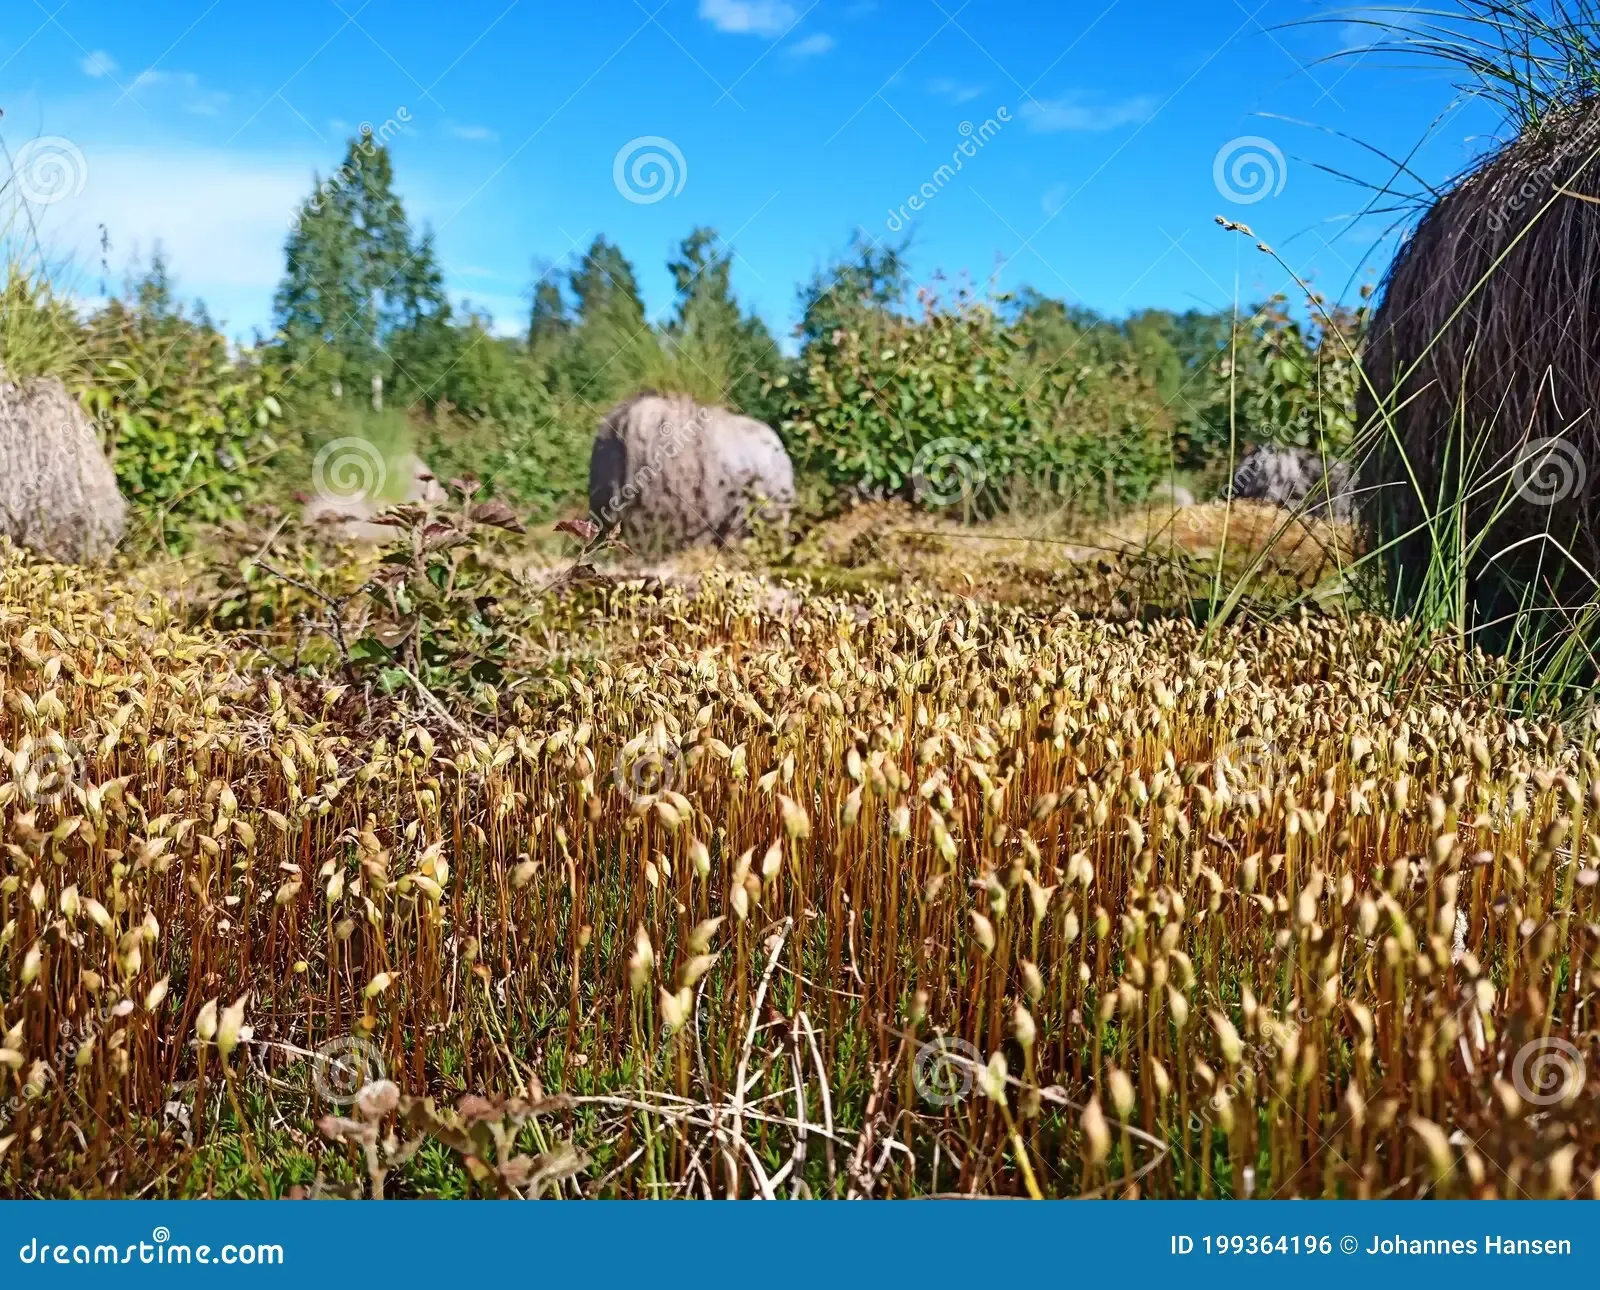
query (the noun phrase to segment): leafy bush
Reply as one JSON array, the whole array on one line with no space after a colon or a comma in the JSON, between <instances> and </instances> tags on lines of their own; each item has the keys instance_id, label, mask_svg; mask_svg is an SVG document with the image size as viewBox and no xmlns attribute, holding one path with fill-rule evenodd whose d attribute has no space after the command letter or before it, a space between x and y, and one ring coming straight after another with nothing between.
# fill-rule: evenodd
<instances>
[{"instance_id":1,"label":"leafy bush","mask_svg":"<svg viewBox=\"0 0 1600 1290\"><path fill-rule=\"evenodd\" d=\"M234 353L200 306L191 311L176 303L159 253L145 276L85 321L70 307L43 269L10 259L0 300L0 367L14 380L58 376L76 393L96 426L125 498L148 516L214 522L239 516L241 505L260 490L265 460L277 451L268 429L283 414L274 377L253 351Z\"/></svg>"},{"instance_id":2,"label":"leafy bush","mask_svg":"<svg viewBox=\"0 0 1600 1290\"><path fill-rule=\"evenodd\" d=\"M1240 437L1255 442L1324 450L1334 457L1349 453L1356 433L1356 397L1359 385L1359 361L1368 319L1366 304L1354 309L1325 307L1320 297L1313 297L1314 321L1306 324L1288 314L1283 296L1275 296L1238 324L1233 354L1222 353L1217 364L1220 398L1213 399L1210 413L1221 443L1227 443L1229 376L1233 378L1235 421Z\"/></svg>"},{"instance_id":3,"label":"leafy bush","mask_svg":"<svg viewBox=\"0 0 1600 1290\"><path fill-rule=\"evenodd\" d=\"M159 264L130 302L115 300L89 320L85 335L87 365L80 397L97 424L124 496L137 508L211 523L238 516L241 505L257 492L262 482L261 465L278 447L268 431L282 413L273 375L252 352L230 353L228 343L202 312L193 317L173 301Z\"/></svg>"},{"instance_id":4,"label":"leafy bush","mask_svg":"<svg viewBox=\"0 0 1600 1290\"><path fill-rule=\"evenodd\" d=\"M423 457L441 479L470 474L482 479L491 494L512 500L540 519L554 514L570 501L586 496L589 451L598 415L587 403L562 398L548 390L537 367L524 359L505 365L480 416L448 409L439 411L418 430Z\"/></svg>"},{"instance_id":5,"label":"leafy bush","mask_svg":"<svg viewBox=\"0 0 1600 1290\"><path fill-rule=\"evenodd\" d=\"M920 321L885 312L861 312L850 327L840 327L808 346L803 355L803 377L793 385L780 376L778 388L789 390L781 429L791 451L803 465L838 483L872 493L912 496L931 447L946 439L965 444L976 468L998 475L1007 474L1021 445L1026 416L1020 390L1007 372L1015 357L1013 340L984 305L970 305L946 313L930 306Z\"/></svg>"},{"instance_id":6,"label":"leafy bush","mask_svg":"<svg viewBox=\"0 0 1600 1290\"><path fill-rule=\"evenodd\" d=\"M867 306L851 311L842 325L805 346L798 379L777 381L785 394L781 432L801 467L819 473L836 486L941 505L959 501L970 510L997 510L1008 494L1026 486L1060 496L1088 491L1097 501L1102 487L1114 500L1141 497L1170 461L1169 420L1130 351L1110 356L1088 350L1073 356L1060 331L1026 310L1012 322L1002 318L991 303L959 293L948 307L923 292L919 318Z\"/></svg>"},{"instance_id":7,"label":"leafy bush","mask_svg":"<svg viewBox=\"0 0 1600 1290\"><path fill-rule=\"evenodd\" d=\"M1103 502L1106 507L1143 497L1155 483L1170 476L1174 466L1174 414L1157 383L1156 366L1129 336L1127 326L1085 311L1069 311L1057 302L1026 295L1013 328L1019 342L1034 464L1027 472L1031 482L1056 495Z\"/></svg>"}]
</instances>

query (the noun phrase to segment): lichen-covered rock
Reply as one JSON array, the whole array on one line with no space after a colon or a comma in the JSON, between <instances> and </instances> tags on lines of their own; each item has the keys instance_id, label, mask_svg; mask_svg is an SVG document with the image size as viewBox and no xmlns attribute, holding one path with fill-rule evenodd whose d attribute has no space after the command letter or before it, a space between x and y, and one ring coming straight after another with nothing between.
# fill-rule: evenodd
<instances>
[{"instance_id":1,"label":"lichen-covered rock","mask_svg":"<svg viewBox=\"0 0 1600 1290\"><path fill-rule=\"evenodd\" d=\"M1321 454L1309 449L1261 446L1252 450L1241 460L1226 494L1229 498L1266 501L1289 510L1298 510L1348 523L1354 520L1354 495L1351 471L1344 461L1331 460L1325 465Z\"/></svg>"},{"instance_id":2,"label":"lichen-covered rock","mask_svg":"<svg viewBox=\"0 0 1600 1290\"><path fill-rule=\"evenodd\" d=\"M123 535L126 506L90 419L59 380L45 377L20 386L11 383L0 371L0 532L15 544L64 563L83 563L101 560L112 552Z\"/></svg>"},{"instance_id":3,"label":"lichen-covered rock","mask_svg":"<svg viewBox=\"0 0 1600 1290\"><path fill-rule=\"evenodd\" d=\"M718 407L703 407L690 398L645 393L621 402L603 419L591 454L589 496L592 517L605 530L620 527L624 540L638 551L662 552L709 543L722 544L748 535L756 523L784 524L794 497L793 467L776 433L763 423Z\"/></svg>"}]
</instances>

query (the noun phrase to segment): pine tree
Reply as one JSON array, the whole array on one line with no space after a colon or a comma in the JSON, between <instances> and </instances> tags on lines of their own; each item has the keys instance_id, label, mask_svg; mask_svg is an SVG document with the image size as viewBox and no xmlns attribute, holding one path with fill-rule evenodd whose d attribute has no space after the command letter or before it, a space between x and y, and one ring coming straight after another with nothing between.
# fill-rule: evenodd
<instances>
[{"instance_id":1,"label":"pine tree","mask_svg":"<svg viewBox=\"0 0 1600 1290\"><path fill-rule=\"evenodd\" d=\"M721 399L736 409L760 417L769 411L763 389L782 366L781 356L765 323L756 314L743 315L731 287L731 253L721 247L715 229L698 227L680 243L679 258L667 264L678 291L678 307L668 331L679 363L692 366L721 390Z\"/></svg>"},{"instance_id":2,"label":"pine tree","mask_svg":"<svg viewBox=\"0 0 1600 1290\"><path fill-rule=\"evenodd\" d=\"M577 325L571 354L570 379L574 394L587 402L605 403L634 390L645 374L659 364L659 343L645 316L634 270L620 249L599 235L569 277L569 285L576 304Z\"/></svg>"},{"instance_id":3,"label":"pine tree","mask_svg":"<svg viewBox=\"0 0 1600 1290\"><path fill-rule=\"evenodd\" d=\"M302 382L355 399L365 398L375 375L413 399L432 400L431 388L451 365L451 312L430 234L413 240L403 205L393 190L393 167L388 148L368 135L350 141L343 164L305 201L286 245L286 274L274 301L276 331L285 356Z\"/></svg>"},{"instance_id":4,"label":"pine tree","mask_svg":"<svg viewBox=\"0 0 1600 1290\"><path fill-rule=\"evenodd\" d=\"M544 276L535 287L528 334L528 345L532 350L564 338L570 333L572 324L559 285Z\"/></svg>"},{"instance_id":5,"label":"pine tree","mask_svg":"<svg viewBox=\"0 0 1600 1290\"><path fill-rule=\"evenodd\" d=\"M633 323L636 327L644 325L644 310L633 269L621 250L601 235L597 237L570 276L570 286L577 303L578 324L586 327L598 322Z\"/></svg>"},{"instance_id":6,"label":"pine tree","mask_svg":"<svg viewBox=\"0 0 1600 1290\"><path fill-rule=\"evenodd\" d=\"M456 327L436 257L432 230L425 230L417 245L404 260L384 292L391 311L384 340L392 363L391 381L398 395L412 402L421 402L431 407L444 398L460 405L462 391L450 384L465 342L461 331Z\"/></svg>"}]
</instances>

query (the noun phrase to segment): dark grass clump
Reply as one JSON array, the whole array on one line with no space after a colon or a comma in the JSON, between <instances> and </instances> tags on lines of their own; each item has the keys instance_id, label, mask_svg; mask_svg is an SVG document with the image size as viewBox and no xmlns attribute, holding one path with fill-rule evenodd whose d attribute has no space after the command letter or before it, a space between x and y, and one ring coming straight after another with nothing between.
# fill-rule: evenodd
<instances>
[{"instance_id":1,"label":"dark grass clump","mask_svg":"<svg viewBox=\"0 0 1600 1290\"><path fill-rule=\"evenodd\" d=\"M1531 609L1578 605L1591 599L1600 553L1594 505L1600 476L1600 287L1600 95L1556 107L1465 175L1424 216L1387 273L1363 363L1371 386L1363 391L1358 415L1371 438L1365 468L1375 526L1390 549L1397 592L1413 598L1442 572L1462 584L1470 616L1492 636L1529 621Z\"/></svg>"}]
</instances>

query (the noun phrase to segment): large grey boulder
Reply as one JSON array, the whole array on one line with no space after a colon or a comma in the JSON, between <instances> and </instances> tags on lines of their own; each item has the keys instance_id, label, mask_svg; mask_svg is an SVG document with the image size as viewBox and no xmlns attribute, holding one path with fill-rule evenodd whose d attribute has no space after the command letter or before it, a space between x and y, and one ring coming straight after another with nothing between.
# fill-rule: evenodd
<instances>
[{"instance_id":1,"label":"large grey boulder","mask_svg":"<svg viewBox=\"0 0 1600 1290\"><path fill-rule=\"evenodd\" d=\"M16 386L0 373L0 533L21 546L58 561L73 563L97 561L109 555L123 536L126 509L115 476L87 414L59 380L47 377Z\"/></svg>"},{"instance_id":2,"label":"large grey boulder","mask_svg":"<svg viewBox=\"0 0 1600 1290\"><path fill-rule=\"evenodd\" d=\"M1347 463L1331 459L1325 464L1322 455L1312 449L1261 446L1251 450L1240 462L1225 496L1231 499L1261 500L1291 510L1303 511L1349 524L1355 520L1354 489L1352 474Z\"/></svg>"},{"instance_id":3,"label":"large grey boulder","mask_svg":"<svg viewBox=\"0 0 1600 1290\"><path fill-rule=\"evenodd\" d=\"M589 497L592 518L605 530L620 527L624 540L638 551L660 552L709 543L721 544L746 536L757 523L784 524L794 500L794 469L776 432L761 422L718 407L704 407L687 397L644 393L620 403L603 418L591 455Z\"/></svg>"}]
</instances>

